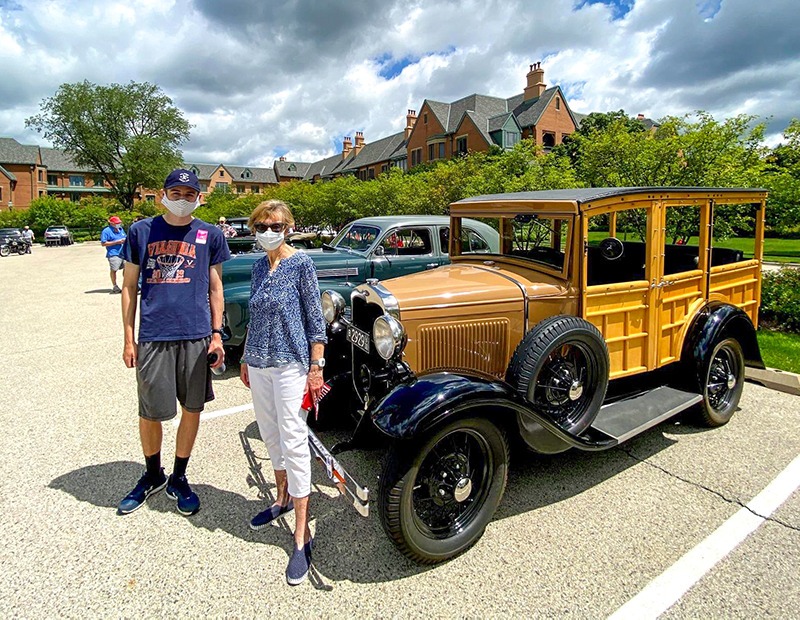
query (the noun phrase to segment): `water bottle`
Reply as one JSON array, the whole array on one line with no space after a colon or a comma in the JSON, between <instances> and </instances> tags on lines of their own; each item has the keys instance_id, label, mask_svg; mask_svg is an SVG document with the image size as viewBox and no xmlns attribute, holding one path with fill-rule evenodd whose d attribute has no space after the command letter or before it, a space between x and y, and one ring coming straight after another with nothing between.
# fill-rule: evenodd
<instances>
[{"instance_id":1,"label":"water bottle","mask_svg":"<svg viewBox=\"0 0 800 620\"><path fill-rule=\"evenodd\" d=\"M224 362L218 367L211 367L210 369L213 374L219 376L223 374L226 370L226 366ZM212 353L208 355L207 360L210 365L215 363L217 359L217 353Z\"/></svg>"}]
</instances>

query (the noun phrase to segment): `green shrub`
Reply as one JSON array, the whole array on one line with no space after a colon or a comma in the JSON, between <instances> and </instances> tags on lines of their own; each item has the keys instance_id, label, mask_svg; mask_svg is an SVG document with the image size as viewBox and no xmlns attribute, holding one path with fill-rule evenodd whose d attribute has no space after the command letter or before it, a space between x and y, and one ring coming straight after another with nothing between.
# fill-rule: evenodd
<instances>
[{"instance_id":1,"label":"green shrub","mask_svg":"<svg viewBox=\"0 0 800 620\"><path fill-rule=\"evenodd\" d=\"M800 269L784 268L779 271L765 272L762 281L760 320L766 327L770 327L784 331L800 333Z\"/></svg>"}]
</instances>

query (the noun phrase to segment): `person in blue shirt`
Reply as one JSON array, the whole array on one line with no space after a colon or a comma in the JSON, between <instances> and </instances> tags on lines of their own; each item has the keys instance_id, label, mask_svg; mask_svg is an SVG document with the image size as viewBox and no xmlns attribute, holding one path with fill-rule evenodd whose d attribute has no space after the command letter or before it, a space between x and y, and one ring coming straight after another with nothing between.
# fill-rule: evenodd
<instances>
[{"instance_id":1,"label":"person in blue shirt","mask_svg":"<svg viewBox=\"0 0 800 620\"><path fill-rule=\"evenodd\" d=\"M112 294L117 294L121 293L121 289L117 284L117 272L124 268L124 261L121 255L123 246L126 239L126 234L122 227L122 222L120 218L116 216L112 216L108 219L109 225L102 230L100 240L102 246L106 248L106 257L108 261L110 269L110 277L112 285Z\"/></svg>"},{"instance_id":2,"label":"person in blue shirt","mask_svg":"<svg viewBox=\"0 0 800 620\"><path fill-rule=\"evenodd\" d=\"M200 501L189 485L185 474L199 427L200 415L206 403L214 398L209 367L220 368L224 362L224 351L221 337L223 313L222 263L231 257L227 244L218 228L191 216L200 202L200 187L196 175L188 170L176 169L166 178L160 201L168 209L165 214L137 222L131 228L123 249L125 264L122 295L124 338L123 361L128 368L136 368L139 405L139 434L145 461L145 471L133 489L118 505L118 514L128 514L141 507L148 497L166 487L167 496L176 501L178 512L188 516L199 511ZM173 473L167 478L161 465L162 423L177 416L176 399L181 407L181 418L177 433ZM141 293L138 341L134 334L137 309L137 286L141 274Z\"/></svg>"},{"instance_id":3,"label":"person in blue shirt","mask_svg":"<svg viewBox=\"0 0 800 620\"><path fill-rule=\"evenodd\" d=\"M323 385L324 349L327 339L315 266L308 254L296 250L285 242L285 236L295 223L288 205L276 200L270 200L257 205L248 222L255 233L258 244L266 251L265 256L254 263L249 304L250 320L240 371L241 380L252 391L254 411L260 433L269 453L274 472L277 490L276 502L250 520L251 529L260 530L288 511L295 510L294 548L286 570L286 581L291 585L301 584L309 572L313 544L307 518L309 496L311 492L311 463L305 414L302 408L304 393L308 392L312 404L320 398Z\"/></svg>"}]
</instances>

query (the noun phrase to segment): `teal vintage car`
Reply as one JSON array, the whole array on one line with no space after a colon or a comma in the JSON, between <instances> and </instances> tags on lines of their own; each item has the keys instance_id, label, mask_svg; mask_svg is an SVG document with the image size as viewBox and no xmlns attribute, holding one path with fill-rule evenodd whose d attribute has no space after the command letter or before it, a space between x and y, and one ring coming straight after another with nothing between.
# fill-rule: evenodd
<instances>
[{"instance_id":1,"label":"teal vintage car","mask_svg":"<svg viewBox=\"0 0 800 620\"><path fill-rule=\"evenodd\" d=\"M369 278L383 280L438 267L450 262L448 254L450 224L447 216L381 216L356 220L344 227L331 242L318 249L305 250L314 261L321 289L337 291L349 305L351 291ZM248 307L252 269L255 262L264 256L264 252L254 252L235 256L223 265L223 280L225 303L224 328L227 348L238 348L243 344L249 319ZM499 249L499 235L493 228L481 222L465 219L462 226L462 253L497 253Z\"/></svg>"}]
</instances>

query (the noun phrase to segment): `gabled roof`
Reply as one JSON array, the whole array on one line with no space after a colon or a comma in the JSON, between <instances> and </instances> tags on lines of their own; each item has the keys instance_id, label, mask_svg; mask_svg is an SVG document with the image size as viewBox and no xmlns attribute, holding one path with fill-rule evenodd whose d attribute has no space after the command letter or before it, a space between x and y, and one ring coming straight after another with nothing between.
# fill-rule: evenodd
<instances>
[{"instance_id":1,"label":"gabled roof","mask_svg":"<svg viewBox=\"0 0 800 620\"><path fill-rule=\"evenodd\" d=\"M0 138L0 164L19 164L38 165L39 161L39 147L31 145L24 145L12 138Z\"/></svg>"},{"instance_id":2,"label":"gabled roof","mask_svg":"<svg viewBox=\"0 0 800 620\"><path fill-rule=\"evenodd\" d=\"M400 147L405 144L404 132L400 132L386 137L371 143L365 144L356 156L349 159L343 170L354 170L363 167L390 160Z\"/></svg>"},{"instance_id":3,"label":"gabled roof","mask_svg":"<svg viewBox=\"0 0 800 620\"><path fill-rule=\"evenodd\" d=\"M571 117L576 127L578 126L578 122L571 110L559 86L555 86L545 90L540 97L525 101L522 94L513 97L508 99L509 109L513 112L516 119L521 128L531 127L538 124L543 113L557 94L560 96L562 104Z\"/></svg>"},{"instance_id":4,"label":"gabled roof","mask_svg":"<svg viewBox=\"0 0 800 620\"><path fill-rule=\"evenodd\" d=\"M325 159L310 164L303 180L311 180L318 175L322 178L330 177L335 173L342 170L347 167L349 161L353 159L352 153L347 158L343 158L341 152Z\"/></svg>"},{"instance_id":5,"label":"gabled roof","mask_svg":"<svg viewBox=\"0 0 800 620\"><path fill-rule=\"evenodd\" d=\"M43 165L47 167L48 171L59 172L97 172L95 169L87 166L80 166L75 163L72 157L60 149L40 147L40 151Z\"/></svg>"},{"instance_id":6,"label":"gabled roof","mask_svg":"<svg viewBox=\"0 0 800 620\"><path fill-rule=\"evenodd\" d=\"M2 166L0 164L0 174L4 175L6 177L11 181L15 181L17 180L14 174L8 171Z\"/></svg>"},{"instance_id":7,"label":"gabled roof","mask_svg":"<svg viewBox=\"0 0 800 620\"><path fill-rule=\"evenodd\" d=\"M195 171L195 173L199 180L204 181L210 181L214 172L219 168L219 164L208 164L184 162L183 166L186 169Z\"/></svg>"},{"instance_id":8,"label":"gabled roof","mask_svg":"<svg viewBox=\"0 0 800 620\"><path fill-rule=\"evenodd\" d=\"M243 166L238 166L224 165L223 167L229 172L235 181L246 183L258 183L277 184L278 182L273 168L262 168ZM248 171L250 176L247 176Z\"/></svg>"},{"instance_id":9,"label":"gabled roof","mask_svg":"<svg viewBox=\"0 0 800 620\"><path fill-rule=\"evenodd\" d=\"M274 163L274 172L280 177L285 177L303 179L311 164L310 163L300 162L292 162L283 160L276 160Z\"/></svg>"}]
</instances>

